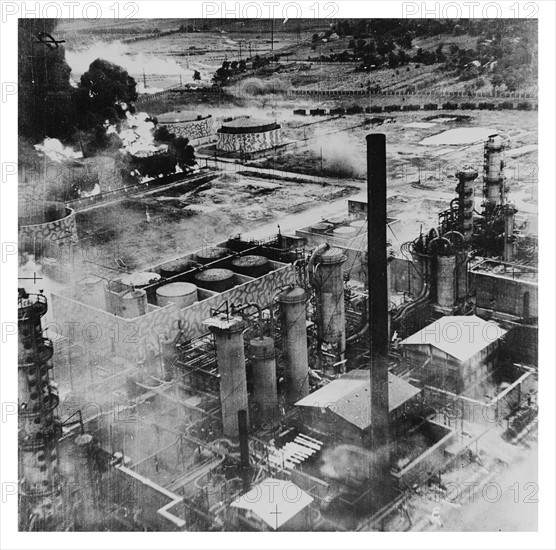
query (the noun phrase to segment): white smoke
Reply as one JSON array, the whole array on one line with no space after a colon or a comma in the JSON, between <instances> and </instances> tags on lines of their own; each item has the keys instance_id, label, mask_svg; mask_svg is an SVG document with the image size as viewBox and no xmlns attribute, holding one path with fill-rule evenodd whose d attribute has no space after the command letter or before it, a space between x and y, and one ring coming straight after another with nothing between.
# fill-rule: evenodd
<instances>
[{"instance_id":1,"label":"white smoke","mask_svg":"<svg viewBox=\"0 0 556 550\"><path fill-rule=\"evenodd\" d=\"M56 162L61 162L73 159L78 159L83 157L82 152L76 151L70 147L65 146L57 139L50 138L46 137L42 144L38 144L34 146L37 151L41 152L50 159Z\"/></svg>"},{"instance_id":2,"label":"white smoke","mask_svg":"<svg viewBox=\"0 0 556 550\"><path fill-rule=\"evenodd\" d=\"M99 58L121 66L137 79L144 73L150 75L169 75L178 77L184 71L176 61L166 58L148 54L132 52L128 45L120 42L96 42L85 49L77 50L66 49L66 59L72 70L72 74L74 78L88 71L90 63Z\"/></svg>"}]
</instances>

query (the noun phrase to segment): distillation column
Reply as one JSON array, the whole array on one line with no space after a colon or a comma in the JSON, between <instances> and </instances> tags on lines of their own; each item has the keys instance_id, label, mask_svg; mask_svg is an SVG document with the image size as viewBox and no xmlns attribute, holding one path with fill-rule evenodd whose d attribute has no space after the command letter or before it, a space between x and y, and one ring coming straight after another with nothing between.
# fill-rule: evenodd
<instances>
[{"instance_id":1,"label":"distillation column","mask_svg":"<svg viewBox=\"0 0 556 550\"><path fill-rule=\"evenodd\" d=\"M49 362L53 354L52 342L42 336L41 319L47 311L47 299L41 294L27 294L21 288L18 303L18 433L20 494L20 529L27 531L63 529L65 510L62 494L62 485L58 464L58 440L61 434L61 426L55 412L59 402L58 396L50 380L49 373L51 366Z\"/></svg>"},{"instance_id":2,"label":"distillation column","mask_svg":"<svg viewBox=\"0 0 556 550\"><path fill-rule=\"evenodd\" d=\"M309 394L309 376L306 315L306 301L307 297L305 291L298 286L279 294L277 299L281 309L281 326L283 353L285 360L286 401L288 405L292 405L296 402Z\"/></svg>"},{"instance_id":3,"label":"distillation column","mask_svg":"<svg viewBox=\"0 0 556 550\"><path fill-rule=\"evenodd\" d=\"M248 411L248 401L243 332L247 326L241 318L235 317L223 318L212 318L205 322L215 337L218 369L220 377L220 391L223 432L226 437L239 439L238 411L243 410Z\"/></svg>"},{"instance_id":4,"label":"distillation column","mask_svg":"<svg viewBox=\"0 0 556 550\"><path fill-rule=\"evenodd\" d=\"M516 239L514 234L515 228L515 214L517 211L513 205L507 203L504 206L504 236L503 259L507 262L512 262L514 259L516 245L515 242Z\"/></svg>"},{"instance_id":5,"label":"distillation column","mask_svg":"<svg viewBox=\"0 0 556 550\"><path fill-rule=\"evenodd\" d=\"M278 407L275 354L274 343L273 339L268 337L261 337L250 340L249 353L252 366L253 400L258 412L258 420L262 423L272 420L277 417Z\"/></svg>"},{"instance_id":6,"label":"distillation column","mask_svg":"<svg viewBox=\"0 0 556 550\"><path fill-rule=\"evenodd\" d=\"M489 136L485 145L484 156L484 191L483 191L485 203L493 207L504 203L505 198L504 177L503 167L504 169L503 154L504 145L501 136L496 134Z\"/></svg>"},{"instance_id":7,"label":"distillation column","mask_svg":"<svg viewBox=\"0 0 556 550\"><path fill-rule=\"evenodd\" d=\"M459 230L463 235L465 243L469 243L473 240L474 212L474 180L478 177L478 172L472 167L463 167L456 175L459 180L456 190L458 194L459 226Z\"/></svg>"},{"instance_id":8,"label":"distillation column","mask_svg":"<svg viewBox=\"0 0 556 550\"><path fill-rule=\"evenodd\" d=\"M344 280L343 265L348 259L341 249L335 248L329 248L315 255L315 264L313 282L316 292L317 331L320 341L335 345L339 360L343 362L346 346L345 325Z\"/></svg>"}]
</instances>

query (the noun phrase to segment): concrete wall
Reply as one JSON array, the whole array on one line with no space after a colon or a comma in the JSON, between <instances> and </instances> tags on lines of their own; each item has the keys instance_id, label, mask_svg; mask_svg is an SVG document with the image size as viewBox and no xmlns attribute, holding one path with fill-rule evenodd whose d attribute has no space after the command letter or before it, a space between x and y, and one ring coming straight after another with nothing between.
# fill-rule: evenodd
<instances>
[{"instance_id":1,"label":"concrete wall","mask_svg":"<svg viewBox=\"0 0 556 550\"><path fill-rule=\"evenodd\" d=\"M66 242L77 242L77 227L75 217L75 213L71 208L63 207L65 210L65 215L59 219L45 223L29 225L23 225L19 227L18 238L20 246L42 247L43 243Z\"/></svg>"},{"instance_id":2,"label":"concrete wall","mask_svg":"<svg viewBox=\"0 0 556 550\"><path fill-rule=\"evenodd\" d=\"M425 386L423 390L427 405L441 412L436 418L445 425L454 427L460 426L465 430L465 422L491 427L495 424L500 424L504 422L506 417L527 397L528 392L534 388L535 382L532 372L524 369L512 384L488 401L476 399L463 395L459 395L430 386Z\"/></svg>"},{"instance_id":3,"label":"concrete wall","mask_svg":"<svg viewBox=\"0 0 556 550\"><path fill-rule=\"evenodd\" d=\"M504 277L496 277L491 274L478 271L470 271L470 289L476 291L476 301L477 307L492 311L493 308L497 311L515 316L521 318L526 316L524 309L524 295L529 292L529 313L528 317L538 317L538 285L527 281L514 280Z\"/></svg>"},{"instance_id":4,"label":"concrete wall","mask_svg":"<svg viewBox=\"0 0 556 550\"><path fill-rule=\"evenodd\" d=\"M428 422L428 426L435 434L437 442L420 455L401 470L393 474L401 487L413 487L415 484L423 484L431 473L439 470L445 462L444 450L453 439L455 432L445 426L432 422Z\"/></svg>"},{"instance_id":5,"label":"concrete wall","mask_svg":"<svg viewBox=\"0 0 556 550\"><path fill-rule=\"evenodd\" d=\"M116 355L123 357L131 361L136 361L145 357L147 353L159 354L159 336L174 334L178 329L178 321L182 322L185 338L194 338L209 332L202 323L211 316L211 310L220 307L226 300L231 304L243 304L249 302L256 302L264 305L269 304L275 291L280 287L295 283L295 270L290 264L259 278L252 280L180 310L173 304L153 310L142 316L131 319L125 319L62 295L52 294L52 309L57 330L64 336L71 338L73 343L85 341L92 351L106 353L114 346Z\"/></svg>"},{"instance_id":6,"label":"concrete wall","mask_svg":"<svg viewBox=\"0 0 556 550\"><path fill-rule=\"evenodd\" d=\"M214 134L214 125L212 116L200 120L196 120L180 122L160 122L159 125L164 126L172 133L173 133L178 137L183 137L187 138L191 141L200 140Z\"/></svg>"},{"instance_id":7,"label":"concrete wall","mask_svg":"<svg viewBox=\"0 0 556 550\"><path fill-rule=\"evenodd\" d=\"M151 530L162 531L180 531L186 528L185 520L172 513L172 509L180 509L176 505L183 501L182 497L174 494L148 479L125 467L120 466L113 469L106 477L103 484L107 489L108 499L130 510L141 508L140 522Z\"/></svg>"}]
</instances>

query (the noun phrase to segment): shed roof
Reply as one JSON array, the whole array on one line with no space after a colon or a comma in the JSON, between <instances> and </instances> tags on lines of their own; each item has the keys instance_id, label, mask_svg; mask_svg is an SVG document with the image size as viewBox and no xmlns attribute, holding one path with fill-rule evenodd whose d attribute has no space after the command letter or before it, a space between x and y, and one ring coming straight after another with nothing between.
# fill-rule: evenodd
<instances>
[{"instance_id":1,"label":"shed roof","mask_svg":"<svg viewBox=\"0 0 556 550\"><path fill-rule=\"evenodd\" d=\"M436 348L453 357L460 362L464 362L471 358L488 346L505 335L507 331L503 329L493 321L486 321L473 314L472 316L445 316L410 336L401 342L402 345L428 345Z\"/></svg>"},{"instance_id":2,"label":"shed roof","mask_svg":"<svg viewBox=\"0 0 556 550\"><path fill-rule=\"evenodd\" d=\"M244 509L251 511L273 529L276 530L308 506L314 499L308 494L290 481L268 478L243 495L237 498L231 503L232 507Z\"/></svg>"},{"instance_id":3,"label":"shed roof","mask_svg":"<svg viewBox=\"0 0 556 550\"><path fill-rule=\"evenodd\" d=\"M361 429L366 429L371 425L370 380L370 374L368 370L355 370L333 381L297 402L296 406L326 408ZM421 391L399 377L388 372L389 392L389 412L392 412Z\"/></svg>"}]
</instances>

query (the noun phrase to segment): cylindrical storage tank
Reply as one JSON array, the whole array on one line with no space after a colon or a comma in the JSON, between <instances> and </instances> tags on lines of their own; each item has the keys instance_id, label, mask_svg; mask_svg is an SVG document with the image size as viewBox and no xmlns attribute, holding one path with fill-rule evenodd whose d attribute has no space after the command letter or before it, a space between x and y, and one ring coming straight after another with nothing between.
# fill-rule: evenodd
<instances>
[{"instance_id":1,"label":"cylindrical storage tank","mask_svg":"<svg viewBox=\"0 0 556 550\"><path fill-rule=\"evenodd\" d=\"M450 308L455 305L456 267L456 256L452 254L453 255L437 255L437 267L436 280L437 284L436 289L436 298L437 302L440 307Z\"/></svg>"},{"instance_id":2,"label":"cylindrical storage tank","mask_svg":"<svg viewBox=\"0 0 556 550\"><path fill-rule=\"evenodd\" d=\"M356 237L358 233L357 228L353 227L351 226L342 226L335 228L332 232L333 237L344 240L348 241Z\"/></svg>"},{"instance_id":3,"label":"cylindrical storage tank","mask_svg":"<svg viewBox=\"0 0 556 550\"><path fill-rule=\"evenodd\" d=\"M345 316L344 293L343 265L347 258L340 248L329 248L315 256L315 262L313 282L316 292L317 329L320 340L327 343L337 345L339 355L342 356L345 351Z\"/></svg>"},{"instance_id":4,"label":"cylindrical storage tank","mask_svg":"<svg viewBox=\"0 0 556 550\"><path fill-rule=\"evenodd\" d=\"M233 270L240 274L256 278L266 274L270 269L270 263L267 257L256 255L247 255L236 258L232 261L232 266Z\"/></svg>"},{"instance_id":5,"label":"cylindrical storage tank","mask_svg":"<svg viewBox=\"0 0 556 550\"><path fill-rule=\"evenodd\" d=\"M333 224L326 222L320 222L311 226L311 232L316 233L323 233L327 231L333 227Z\"/></svg>"},{"instance_id":6,"label":"cylindrical storage tank","mask_svg":"<svg viewBox=\"0 0 556 550\"><path fill-rule=\"evenodd\" d=\"M123 294L120 298L120 302L121 316L124 318L135 318L144 315L147 310L147 292L141 289L136 289Z\"/></svg>"},{"instance_id":7,"label":"cylindrical storage tank","mask_svg":"<svg viewBox=\"0 0 556 550\"><path fill-rule=\"evenodd\" d=\"M125 285L134 287L139 289L147 286L160 280L161 276L157 273L153 272L138 272L126 275L121 278L121 283Z\"/></svg>"},{"instance_id":8,"label":"cylindrical storage tank","mask_svg":"<svg viewBox=\"0 0 556 550\"><path fill-rule=\"evenodd\" d=\"M198 301L197 286L191 283L181 282L176 282L164 285L158 288L156 291L157 306L163 307L171 303L173 303L180 309L187 307Z\"/></svg>"},{"instance_id":9,"label":"cylindrical storage tank","mask_svg":"<svg viewBox=\"0 0 556 550\"><path fill-rule=\"evenodd\" d=\"M190 260L175 260L166 263L160 266L160 273L162 277L166 278L170 278L176 276L189 270L193 267L194 262Z\"/></svg>"},{"instance_id":10,"label":"cylindrical storage tank","mask_svg":"<svg viewBox=\"0 0 556 550\"><path fill-rule=\"evenodd\" d=\"M355 228L358 232L358 233L362 233L362 231L367 225L367 221L365 220L355 220L350 223L351 227Z\"/></svg>"},{"instance_id":11,"label":"cylindrical storage tank","mask_svg":"<svg viewBox=\"0 0 556 550\"><path fill-rule=\"evenodd\" d=\"M306 320L306 293L302 288L296 287L279 294L278 301L281 307L281 326L283 353L285 365L286 400L290 406L309 394L309 375Z\"/></svg>"},{"instance_id":12,"label":"cylindrical storage tank","mask_svg":"<svg viewBox=\"0 0 556 550\"><path fill-rule=\"evenodd\" d=\"M213 247L215 248L210 248L199 251L196 255L198 262L204 265L215 261L221 259L230 254L229 250L225 248L221 247Z\"/></svg>"},{"instance_id":13,"label":"cylindrical storage tank","mask_svg":"<svg viewBox=\"0 0 556 550\"><path fill-rule=\"evenodd\" d=\"M90 275L78 283L76 291L79 301L101 310L106 310L105 292L104 291L105 283L104 279L95 275Z\"/></svg>"},{"instance_id":14,"label":"cylindrical storage tank","mask_svg":"<svg viewBox=\"0 0 556 550\"><path fill-rule=\"evenodd\" d=\"M274 419L278 413L278 403L275 354L274 343L273 339L268 337L263 337L250 340L249 354L252 364L253 400L257 413L257 417L261 423Z\"/></svg>"},{"instance_id":15,"label":"cylindrical storage tank","mask_svg":"<svg viewBox=\"0 0 556 550\"><path fill-rule=\"evenodd\" d=\"M230 270L218 268L219 269L207 269L196 274L195 278L198 286L215 292L223 292L230 289L234 286L234 272Z\"/></svg>"},{"instance_id":16,"label":"cylindrical storage tank","mask_svg":"<svg viewBox=\"0 0 556 550\"><path fill-rule=\"evenodd\" d=\"M220 377L220 391L223 432L224 436L239 439L238 411L243 410L248 411L248 400L246 376L244 346L243 332L246 326L241 318L231 318L209 326L209 328L215 337L218 369Z\"/></svg>"}]
</instances>

